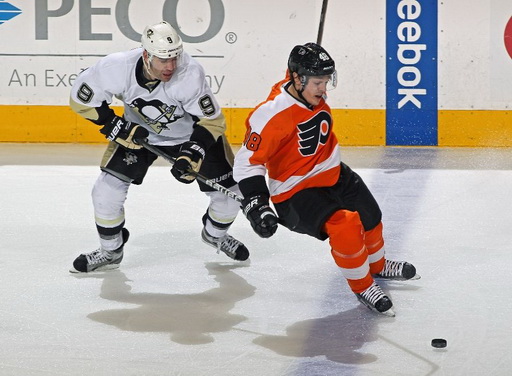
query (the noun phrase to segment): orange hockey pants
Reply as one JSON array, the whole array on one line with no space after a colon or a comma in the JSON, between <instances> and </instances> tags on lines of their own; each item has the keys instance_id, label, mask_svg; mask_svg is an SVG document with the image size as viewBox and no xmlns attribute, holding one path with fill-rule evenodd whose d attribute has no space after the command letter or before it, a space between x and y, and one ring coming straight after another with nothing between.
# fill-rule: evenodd
<instances>
[{"instance_id":1,"label":"orange hockey pants","mask_svg":"<svg viewBox=\"0 0 512 376\"><path fill-rule=\"evenodd\" d=\"M357 212L345 210L339 210L332 215L324 225L323 230L328 234L331 247L331 253L336 263L341 269L351 289L355 293L360 293L372 285L373 279L372 274L379 273L383 269L385 260L383 247L384 243L382 235L382 225L381 221L375 228L365 232L359 216Z\"/></svg>"}]
</instances>

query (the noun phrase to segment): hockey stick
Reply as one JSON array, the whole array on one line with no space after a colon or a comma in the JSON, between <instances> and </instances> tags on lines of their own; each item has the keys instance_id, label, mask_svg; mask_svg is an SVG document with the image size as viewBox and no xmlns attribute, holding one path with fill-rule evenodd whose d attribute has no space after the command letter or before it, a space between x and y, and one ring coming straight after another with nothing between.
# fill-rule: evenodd
<instances>
[{"instance_id":1,"label":"hockey stick","mask_svg":"<svg viewBox=\"0 0 512 376\"><path fill-rule=\"evenodd\" d=\"M322 41L323 35L324 26L326 13L327 10L328 0L323 0L320 18L319 27L317 37L317 44L320 45Z\"/></svg>"},{"instance_id":2,"label":"hockey stick","mask_svg":"<svg viewBox=\"0 0 512 376\"><path fill-rule=\"evenodd\" d=\"M243 198L241 196L225 187L211 180L200 174L193 171L188 171L189 174L194 176L197 180L222 193L231 198L241 203ZM172 164L174 164L176 160L157 147L149 144L147 139L139 139L135 142L162 158L166 160Z\"/></svg>"}]
</instances>

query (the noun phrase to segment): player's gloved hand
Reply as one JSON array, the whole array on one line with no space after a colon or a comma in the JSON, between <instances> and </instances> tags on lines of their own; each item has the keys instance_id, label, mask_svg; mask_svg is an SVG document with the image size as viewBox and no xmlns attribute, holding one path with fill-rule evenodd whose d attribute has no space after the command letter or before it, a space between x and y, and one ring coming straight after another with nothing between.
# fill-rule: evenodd
<instances>
[{"instance_id":1,"label":"player's gloved hand","mask_svg":"<svg viewBox=\"0 0 512 376\"><path fill-rule=\"evenodd\" d=\"M140 149L143 147L135 142L136 139L144 139L148 137L149 133L145 128L137 124L127 121L121 117L115 115L112 120L101 128L100 132L105 135L108 140L113 141L128 149Z\"/></svg>"},{"instance_id":2,"label":"player's gloved hand","mask_svg":"<svg viewBox=\"0 0 512 376\"><path fill-rule=\"evenodd\" d=\"M277 216L273 210L269 205L269 199L264 195L256 195L242 200L242 208L243 212L248 219L254 231L262 238L269 238L277 231L278 225L278 220Z\"/></svg>"},{"instance_id":3,"label":"player's gloved hand","mask_svg":"<svg viewBox=\"0 0 512 376\"><path fill-rule=\"evenodd\" d=\"M180 182L188 184L193 182L196 178L194 174L190 174L189 172L198 173L205 155L205 150L194 141L188 141L182 144L179 154L171 170L172 175Z\"/></svg>"}]
</instances>

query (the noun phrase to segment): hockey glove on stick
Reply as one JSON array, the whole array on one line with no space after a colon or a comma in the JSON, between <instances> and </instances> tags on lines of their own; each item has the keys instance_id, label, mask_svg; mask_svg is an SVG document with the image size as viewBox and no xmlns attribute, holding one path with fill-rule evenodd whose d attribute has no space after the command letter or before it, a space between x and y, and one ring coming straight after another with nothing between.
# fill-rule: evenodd
<instances>
[{"instance_id":1,"label":"hockey glove on stick","mask_svg":"<svg viewBox=\"0 0 512 376\"><path fill-rule=\"evenodd\" d=\"M114 116L112 120L103 126L100 130L101 133L105 135L108 140L113 141L128 149L140 149L143 147L134 142L135 139L144 139L148 137L149 133L145 128L137 124L128 121L118 116Z\"/></svg>"},{"instance_id":2,"label":"hockey glove on stick","mask_svg":"<svg viewBox=\"0 0 512 376\"><path fill-rule=\"evenodd\" d=\"M254 231L262 238L269 238L277 231L278 223L278 219L274 211L269 205L268 197L261 195L256 195L242 200L242 209L245 215L248 219Z\"/></svg>"},{"instance_id":3,"label":"hockey glove on stick","mask_svg":"<svg viewBox=\"0 0 512 376\"><path fill-rule=\"evenodd\" d=\"M195 173L196 175L199 171L203 160L205 156L205 151L196 141L187 141L182 145L178 156L171 170L172 175L180 182L188 184L193 182L196 178Z\"/></svg>"}]
</instances>

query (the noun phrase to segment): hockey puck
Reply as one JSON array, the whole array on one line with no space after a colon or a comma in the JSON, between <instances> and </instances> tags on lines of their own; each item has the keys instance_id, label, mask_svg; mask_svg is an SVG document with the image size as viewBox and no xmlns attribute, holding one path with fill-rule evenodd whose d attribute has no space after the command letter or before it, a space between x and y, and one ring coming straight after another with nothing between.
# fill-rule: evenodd
<instances>
[{"instance_id":1,"label":"hockey puck","mask_svg":"<svg viewBox=\"0 0 512 376\"><path fill-rule=\"evenodd\" d=\"M438 338L434 338L436 339L432 339L431 344L432 347L437 348L444 348L447 346L447 342L446 339Z\"/></svg>"}]
</instances>

